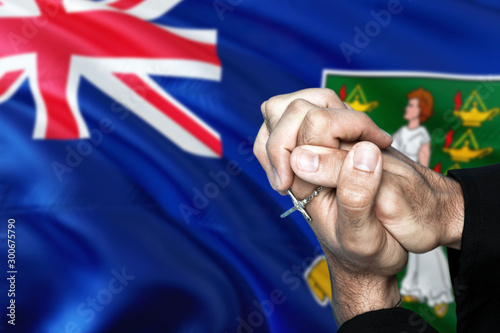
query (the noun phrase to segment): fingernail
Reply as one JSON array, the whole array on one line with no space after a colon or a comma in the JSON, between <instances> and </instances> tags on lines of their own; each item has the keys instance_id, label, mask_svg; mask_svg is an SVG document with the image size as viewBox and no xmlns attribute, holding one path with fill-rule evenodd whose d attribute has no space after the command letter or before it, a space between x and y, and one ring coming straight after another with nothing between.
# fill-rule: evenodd
<instances>
[{"instance_id":1,"label":"fingernail","mask_svg":"<svg viewBox=\"0 0 500 333\"><path fill-rule=\"evenodd\" d=\"M297 165L300 170L307 172L316 172L319 166L319 155L314 152L304 148L302 148L299 152L297 160Z\"/></svg>"},{"instance_id":2,"label":"fingernail","mask_svg":"<svg viewBox=\"0 0 500 333\"><path fill-rule=\"evenodd\" d=\"M273 167L274 176L275 180L275 187L277 187L277 188L281 185L281 181L279 176L275 168Z\"/></svg>"},{"instance_id":3,"label":"fingernail","mask_svg":"<svg viewBox=\"0 0 500 333\"><path fill-rule=\"evenodd\" d=\"M389 133L384 130L382 130L389 138L393 138L392 137Z\"/></svg>"},{"instance_id":4,"label":"fingernail","mask_svg":"<svg viewBox=\"0 0 500 333\"><path fill-rule=\"evenodd\" d=\"M356 147L354 152L353 163L355 168L364 171L369 172L373 172L377 166L378 160L378 156L374 150L370 148L365 147Z\"/></svg>"}]
</instances>

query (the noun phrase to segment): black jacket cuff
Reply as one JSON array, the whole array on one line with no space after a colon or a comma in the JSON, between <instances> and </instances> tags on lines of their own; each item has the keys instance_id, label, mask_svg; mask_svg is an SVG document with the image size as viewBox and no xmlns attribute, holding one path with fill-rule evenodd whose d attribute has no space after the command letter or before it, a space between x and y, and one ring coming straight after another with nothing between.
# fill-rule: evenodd
<instances>
[{"instance_id":1,"label":"black jacket cuff","mask_svg":"<svg viewBox=\"0 0 500 333\"><path fill-rule=\"evenodd\" d=\"M407 309L396 307L398 308L385 309L368 312L357 316L346 322L339 328L338 333L393 333L405 332L410 333L437 332L433 327L417 314Z\"/></svg>"}]
</instances>

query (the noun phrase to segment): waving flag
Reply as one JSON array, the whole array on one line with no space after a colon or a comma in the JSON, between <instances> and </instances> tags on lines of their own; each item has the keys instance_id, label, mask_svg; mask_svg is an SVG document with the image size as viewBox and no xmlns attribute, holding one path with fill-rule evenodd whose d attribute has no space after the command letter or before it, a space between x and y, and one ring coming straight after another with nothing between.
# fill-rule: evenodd
<instances>
[{"instance_id":1,"label":"waving flag","mask_svg":"<svg viewBox=\"0 0 500 333\"><path fill-rule=\"evenodd\" d=\"M33 134L33 138L60 139L89 138L89 133L76 99L80 80L82 76L110 96L137 113L139 117L187 151L204 156L221 156L221 145L219 135L149 78L149 74L197 78L219 81L221 76L220 63L215 49L216 31L172 28L147 22L163 14L180 1L164 1L159 8L157 1L113 1L104 5L87 1L68 1L61 6L53 1L24 0L5 4L0 7L1 26L9 43L4 42L1 51L0 83L5 89L5 100L14 93L21 82L29 78L36 104L36 117ZM62 38L58 39L59 34L69 36L70 40ZM130 102L136 96L137 104Z\"/></svg>"},{"instance_id":2,"label":"waving flag","mask_svg":"<svg viewBox=\"0 0 500 333\"><path fill-rule=\"evenodd\" d=\"M435 113L426 124L431 137L432 155L429 167L446 169L490 163L498 159L497 100L499 37L485 32L497 29L500 7L485 1L332 1L156 0L0 0L0 279L0 330L7 332L330 332L336 329L331 311L328 269L315 237L299 213L283 221L278 216L292 204L289 199L273 192L251 149L262 120L259 104L271 96L310 87L328 86L369 114L388 131L395 131L405 123L402 113L409 93L421 86L433 96ZM453 302L437 311L424 302L408 304L442 332L454 330ZM483 149L488 149L466 162L467 156Z\"/></svg>"}]
</instances>

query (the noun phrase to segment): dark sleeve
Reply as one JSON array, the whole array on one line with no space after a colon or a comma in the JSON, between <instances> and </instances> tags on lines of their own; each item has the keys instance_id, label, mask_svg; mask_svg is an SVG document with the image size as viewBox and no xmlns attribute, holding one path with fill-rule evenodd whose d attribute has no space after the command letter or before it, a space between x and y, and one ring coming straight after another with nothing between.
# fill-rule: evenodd
<instances>
[{"instance_id":1,"label":"dark sleeve","mask_svg":"<svg viewBox=\"0 0 500 333\"><path fill-rule=\"evenodd\" d=\"M463 191L465 207L465 220L460 251L448 249L450 273L454 287L455 300L457 305L457 332L500 332L500 164L484 167L471 169L451 170L447 174L460 182Z\"/></svg>"},{"instance_id":2,"label":"dark sleeve","mask_svg":"<svg viewBox=\"0 0 500 333\"><path fill-rule=\"evenodd\" d=\"M429 324L417 314L409 310L397 307L399 308L386 309L369 312L357 316L346 322L339 328L338 333L397 333L403 332L412 333L431 333L438 332Z\"/></svg>"}]
</instances>

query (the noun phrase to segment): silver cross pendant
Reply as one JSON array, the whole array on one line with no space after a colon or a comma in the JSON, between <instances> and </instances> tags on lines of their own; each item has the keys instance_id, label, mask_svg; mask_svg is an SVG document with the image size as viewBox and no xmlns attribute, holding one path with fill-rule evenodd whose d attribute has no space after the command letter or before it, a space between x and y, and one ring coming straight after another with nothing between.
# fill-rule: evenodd
<instances>
[{"instance_id":1,"label":"silver cross pendant","mask_svg":"<svg viewBox=\"0 0 500 333\"><path fill-rule=\"evenodd\" d=\"M305 205L310 201L310 197L303 199L305 200L300 201L294 196L290 190L285 191L291 198L294 205L295 206L291 208L282 214L281 215L280 217L283 218L287 217L287 216L296 211L300 211L307 222L311 222L311 218L307 213L305 210Z\"/></svg>"}]
</instances>

